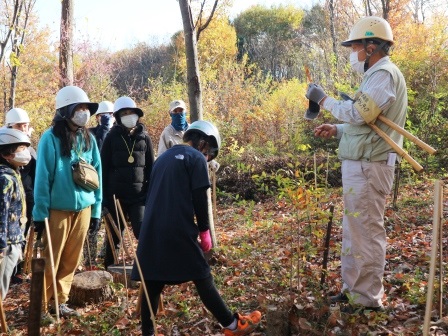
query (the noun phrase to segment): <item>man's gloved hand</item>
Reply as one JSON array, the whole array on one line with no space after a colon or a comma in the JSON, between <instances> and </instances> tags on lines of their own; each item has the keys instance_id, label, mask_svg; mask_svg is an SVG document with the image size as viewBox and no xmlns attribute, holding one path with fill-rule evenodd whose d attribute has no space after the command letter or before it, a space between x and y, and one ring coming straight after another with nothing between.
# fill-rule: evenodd
<instances>
[{"instance_id":1,"label":"man's gloved hand","mask_svg":"<svg viewBox=\"0 0 448 336\"><path fill-rule=\"evenodd\" d=\"M209 167L209 168L211 171L216 173L218 170L220 166L220 164L215 160L213 160L208 163Z\"/></svg>"},{"instance_id":2,"label":"man's gloved hand","mask_svg":"<svg viewBox=\"0 0 448 336\"><path fill-rule=\"evenodd\" d=\"M34 221L34 231L39 234L42 234L43 230L44 232L45 226L45 222L43 221Z\"/></svg>"},{"instance_id":3,"label":"man's gloved hand","mask_svg":"<svg viewBox=\"0 0 448 336\"><path fill-rule=\"evenodd\" d=\"M324 92L323 88L316 84L312 83L311 82L308 86L308 89L306 94L306 98L314 102L319 104L321 100L327 96L328 95Z\"/></svg>"},{"instance_id":4,"label":"man's gloved hand","mask_svg":"<svg viewBox=\"0 0 448 336\"><path fill-rule=\"evenodd\" d=\"M91 218L89 229L89 233L93 233L97 231L98 231L100 223L100 219L96 218Z\"/></svg>"},{"instance_id":5,"label":"man's gloved hand","mask_svg":"<svg viewBox=\"0 0 448 336\"><path fill-rule=\"evenodd\" d=\"M103 206L102 209L101 215L104 216L105 216L110 213L110 212L106 206Z\"/></svg>"},{"instance_id":6,"label":"man's gloved hand","mask_svg":"<svg viewBox=\"0 0 448 336\"><path fill-rule=\"evenodd\" d=\"M200 239L200 245L203 252L207 252L211 249L212 245L210 230L206 230L208 231L201 232L199 233Z\"/></svg>"}]
</instances>

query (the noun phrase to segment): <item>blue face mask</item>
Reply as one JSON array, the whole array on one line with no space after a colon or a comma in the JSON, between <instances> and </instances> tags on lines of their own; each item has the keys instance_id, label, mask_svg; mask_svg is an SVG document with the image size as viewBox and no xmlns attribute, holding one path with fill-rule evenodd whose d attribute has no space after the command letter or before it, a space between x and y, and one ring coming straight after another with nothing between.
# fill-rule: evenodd
<instances>
[{"instance_id":1,"label":"blue face mask","mask_svg":"<svg viewBox=\"0 0 448 336\"><path fill-rule=\"evenodd\" d=\"M171 114L172 121L171 124L177 131L181 131L186 129L188 126L188 124L186 120L186 113L184 112L182 113L175 113Z\"/></svg>"}]
</instances>

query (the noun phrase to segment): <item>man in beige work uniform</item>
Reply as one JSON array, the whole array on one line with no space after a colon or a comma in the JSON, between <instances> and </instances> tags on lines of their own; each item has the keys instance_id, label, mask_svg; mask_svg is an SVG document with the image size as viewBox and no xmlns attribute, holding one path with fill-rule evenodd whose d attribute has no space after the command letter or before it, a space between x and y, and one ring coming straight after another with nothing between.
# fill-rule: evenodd
<instances>
[{"instance_id":1,"label":"man in beige work uniform","mask_svg":"<svg viewBox=\"0 0 448 336\"><path fill-rule=\"evenodd\" d=\"M315 128L315 135L325 138L336 137L340 139L338 155L342 162L343 197L344 201L343 232L341 260L341 271L344 284L340 294L330 297L330 302L351 302L373 310L383 310L382 300L384 292L383 281L386 249L386 233L384 227L384 215L386 196L391 191L394 175L394 167L397 157L390 145L373 131L367 123L374 123L380 128L402 148L403 137L385 124L376 119L379 113L403 128L406 119L407 99L406 83L401 72L390 60L388 56L390 48L394 42L391 28L388 22L380 17L371 16L360 19L353 27L348 39L341 44L351 48L350 61L352 68L364 76L354 100L339 101L326 95L322 88L315 84L310 84L306 95L308 99L317 103L344 124L335 125L324 124Z\"/></svg>"}]
</instances>

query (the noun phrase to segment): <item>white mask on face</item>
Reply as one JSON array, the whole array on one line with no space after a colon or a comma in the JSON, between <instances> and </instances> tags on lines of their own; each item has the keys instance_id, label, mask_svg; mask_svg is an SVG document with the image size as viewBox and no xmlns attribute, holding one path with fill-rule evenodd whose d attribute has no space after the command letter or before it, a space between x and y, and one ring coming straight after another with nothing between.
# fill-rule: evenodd
<instances>
[{"instance_id":1,"label":"white mask on face","mask_svg":"<svg viewBox=\"0 0 448 336\"><path fill-rule=\"evenodd\" d=\"M364 74L364 67L365 61L359 61L358 58L358 53L364 50L365 49L362 49L358 51L352 51L350 54L350 64L353 70L359 73Z\"/></svg>"},{"instance_id":2,"label":"white mask on face","mask_svg":"<svg viewBox=\"0 0 448 336\"><path fill-rule=\"evenodd\" d=\"M12 160L21 166L25 166L26 165L30 162L31 158L31 155L28 148L26 148L22 150L22 151L14 153L14 157Z\"/></svg>"},{"instance_id":3,"label":"white mask on face","mask_svg":"<svg viewBox=\"0 0 448 336\"><path fill-rule=\"evenodd\" d=\"M84 127L87 123L88 122L91 115L89 110L81 110L75 112L74 115L71 120L75 125L82 127Z\"/></svg>"},{"instance_id":4,"label":"white mask on face","mask_svg":"<svg viewBox=\"0 0 448 336\"><path fill-rule=\"evenodd\" d=\"M128 128L132 128L135 127L139 118L138 115L134 114L130 114L132 115L128 115L121 117L121 121L124 126Z\"/></svg>"}]
</instances>

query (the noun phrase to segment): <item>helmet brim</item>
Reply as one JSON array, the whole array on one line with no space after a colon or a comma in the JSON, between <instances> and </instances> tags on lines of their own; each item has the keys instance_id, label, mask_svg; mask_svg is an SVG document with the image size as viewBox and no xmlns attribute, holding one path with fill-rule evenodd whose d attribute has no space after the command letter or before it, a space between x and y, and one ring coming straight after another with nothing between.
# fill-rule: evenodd
<instances>
[{"instance_id":1,"label":"helmet brim","mask_svg":"<svg viewBox=\"0 0 448 336\"><path fill-rule=\"evenodd\" d=\"M139 117L139 118L143 116L143 112L140 108L136 108L127 107L120 109L114 112L114 117L120 116L119 115L119 113L124 110L130 110L136 113Z\"/></svg>"}]
</instances>

